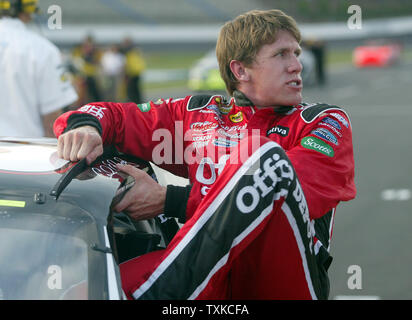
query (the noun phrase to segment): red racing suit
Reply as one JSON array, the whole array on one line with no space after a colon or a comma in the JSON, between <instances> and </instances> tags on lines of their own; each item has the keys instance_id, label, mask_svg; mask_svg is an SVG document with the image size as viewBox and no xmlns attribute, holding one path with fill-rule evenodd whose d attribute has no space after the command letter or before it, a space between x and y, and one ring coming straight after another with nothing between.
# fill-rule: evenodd
<instances>
[{"instance_id":1,"label":"red racing suit","mask_svg":"<svg viewBox=\"0 0 412 320\"><path fill-rule=\"evenodd\" d=\"M326 272L331 260L328 252L335 210L339 202L353 199L356 195L351 125L348 115L342 108L325 104L302 104L292 107L257 109L241 92L235 91L234 97L228 102L221 96L198 95L177 99L161 99L143 104L101 102L88 104L75 111L66 112L55 121L54 129L57 137L67 130L86 124L92 120L100 130L104 143L114 145L121 151L155 163L171 172L188 178L193 185L187 205L186 222L166 249L147 254L121 266L124 290L128 298L151 299L308 299L328 298L329 284Z\"/></svg>"}]
</instances>

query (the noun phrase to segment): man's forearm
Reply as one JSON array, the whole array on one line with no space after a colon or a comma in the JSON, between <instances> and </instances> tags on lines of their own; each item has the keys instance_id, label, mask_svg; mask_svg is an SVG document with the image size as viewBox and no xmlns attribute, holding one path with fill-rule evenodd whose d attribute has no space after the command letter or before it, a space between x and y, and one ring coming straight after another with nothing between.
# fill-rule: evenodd
<instances>
[{"instance_id":1,"label":"man's forearm","mask_svg":"<svg viewBox=\"0 0 412 320\"><path fill-rule=\"evenodd\" d=\"M167 188L166 199L164 209L164 213L167 217L171 217L178 218L179 223L184 223L186 220L186 210L187 204L192 186L190 185L184 187L171 185L168 185Z\"/></svg>"}]
</instances>

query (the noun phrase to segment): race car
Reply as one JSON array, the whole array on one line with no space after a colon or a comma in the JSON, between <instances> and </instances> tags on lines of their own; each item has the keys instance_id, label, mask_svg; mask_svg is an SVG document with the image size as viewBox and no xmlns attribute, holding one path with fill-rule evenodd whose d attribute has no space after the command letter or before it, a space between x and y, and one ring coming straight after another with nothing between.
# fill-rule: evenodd
<instances>
[{"instance_id":1,"label":"race car","mask_svg":"<svg viewBox=\"0 0 412 320\"><path fill-rule=\"evenodd\" d=\"M363 46L356 47L353 52L353 56L352 56L354 65L359 68L372 67L384 67L389 66L396 62L400 59L402 48L402 46L396 43L371 42Z\"/></svg>"},{"instance_id":2,"label":"race car","mask_svg":"<svg viewBox=\"0 0 412 320\"><path fill-rule=\"evenodd\" d=\"M66 299L80 300L85 299L126 299L123 292L119 264L125 261L145 253L164 248L180 227L174 219L167 219L161 216L151 220L133 221L124 213L115 213L112 208L134 182L130 177L118 172L116 168L117 163L127 163L144 170L156 180L156 176L150 163L134 157L118 153L114 148L109 148L89 166L84 160L74 163L57 158L56 146L57 140L47 138L29 139L0 138L0 299L24 300L39 299L53 300Z\"/></svg>"},{"instance_id":3,"label":"race car","mask_svg":"<svg viewBox=\"0 0 412 320\"><path fill-rule=\"evenodd\" d=\"M188 87L195 92L211 92L223 94L226 89L225 84L220 75L218 63L215 51L211 50L204 55L189 71L188 78ZM315 66L315 59L312 52L303 48L299 59L303 67L301 75L304 85L312 85L316 81Z\"/></svg>"}]
</instances>

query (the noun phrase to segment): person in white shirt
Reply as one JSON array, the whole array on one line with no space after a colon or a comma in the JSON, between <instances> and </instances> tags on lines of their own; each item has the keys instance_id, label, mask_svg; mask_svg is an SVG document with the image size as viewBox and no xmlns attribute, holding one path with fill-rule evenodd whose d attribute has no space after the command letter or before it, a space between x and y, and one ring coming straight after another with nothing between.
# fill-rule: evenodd
<instances>
[{"instance_id":1,"label":"person in white shirt","mask_svg":"<svg viewBox=\"0 0 412 320\"><path fill-rule=\"evenodd\" d=\"M112 101L117 100L119 87L123 73L124 68L125 64L125 58L123 54L119 52L119 49L117 45L112 45L109 49L105 51L101 59L101 63L103 74L106 80L106 89L105 91L106 95L105 100Z\"/></svg>"},{"instance_id":2,"label":"person in white shirt","mask_svg":"<svg viewBox=\"0 0 412 320\"><path fill-rule=\"evenodd\" d=\"M70 105L78 99L77 94L66 74L59 49L47 39L29 30L25 24L31 20L32 16L37 10L37 0L0 0L0 136L19 137L54 137L52 126L53 122L61 113L63 108Z\"/></svg>"}]
</instances>

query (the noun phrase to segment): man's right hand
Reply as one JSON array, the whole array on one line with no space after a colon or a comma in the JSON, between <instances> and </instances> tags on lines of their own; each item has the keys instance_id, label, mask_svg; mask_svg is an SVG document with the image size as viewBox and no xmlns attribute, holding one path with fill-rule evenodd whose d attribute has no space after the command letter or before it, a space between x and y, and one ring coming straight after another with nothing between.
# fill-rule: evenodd
<instances>
[{"instance_id":1,"label":"man's right hand","mask_svg":"<svg viewBox=\"0 0 412 320\"><path fill-rule=\"evenodd\" d=\"M86 157L86 162L90 164L99 156L103 153L103 142L101 137L97 129L91 126L83 126L71 130L59 136L58 141L58 150L57 148L58 156L61 158L72 161L78 161Z\"/></svg>"}]
</instances>

